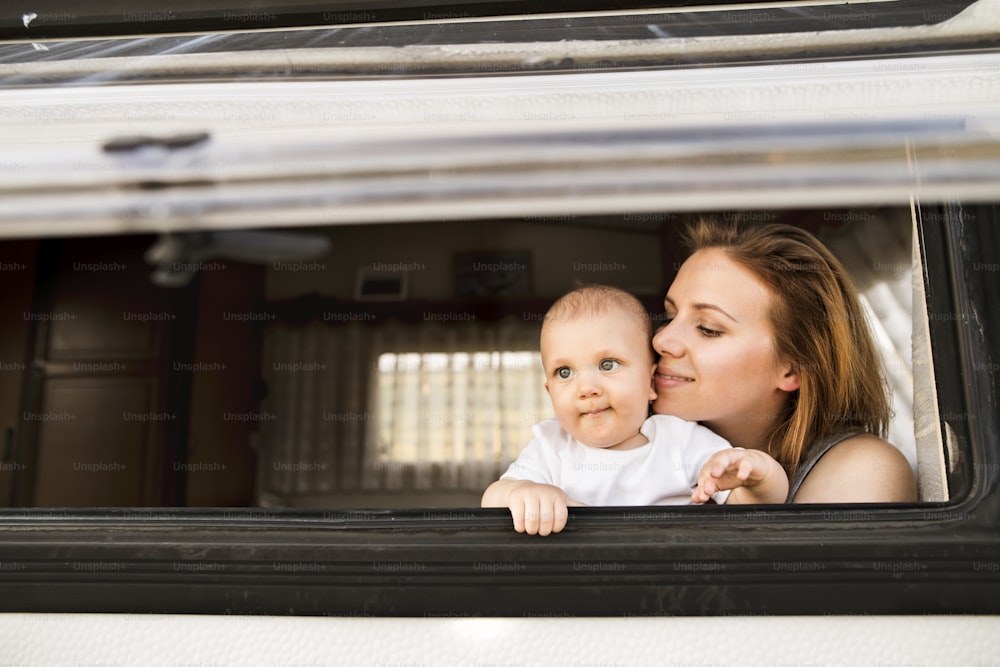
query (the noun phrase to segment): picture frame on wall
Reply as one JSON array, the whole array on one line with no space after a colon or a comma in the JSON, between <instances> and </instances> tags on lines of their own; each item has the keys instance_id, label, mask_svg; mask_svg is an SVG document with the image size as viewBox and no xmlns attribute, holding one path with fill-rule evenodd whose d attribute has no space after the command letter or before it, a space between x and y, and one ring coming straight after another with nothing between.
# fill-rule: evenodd
<instances>
[{"instance_id":1,"label":"picture frame on wall","mask_svg":"<svg viewBox=\"0 0 1000 667\"><path fill-rule=\"evenodd\" d=\"M532 270L531 253L525 249L512 251L494 251L486 252L474 251L458 252L455 256L455 296L464 298L485 297L499 297L514 298L532 296Z\"/></svg>"},{"instance_id":2,"label":"picture frame on wall","mask_svg":"<svg viewBox=\"0 0 1000 667\"><path fill-rule=\"evenodd\" d=\"M364 267L359 267L355 284L354 298L358 301L402 301L408 298L409 276L407 271L382 271Z\"/></svg>"}]
</instances>

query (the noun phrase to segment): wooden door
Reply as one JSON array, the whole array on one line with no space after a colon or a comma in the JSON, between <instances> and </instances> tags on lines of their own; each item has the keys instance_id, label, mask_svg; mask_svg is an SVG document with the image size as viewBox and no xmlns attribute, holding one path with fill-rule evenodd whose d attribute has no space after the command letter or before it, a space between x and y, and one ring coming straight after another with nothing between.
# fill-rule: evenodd
<instances>
[{"instance_id":1,"label":"wooden door","mask_svg":"<svg viewBox=\"0 0 1000 667\"><path fill-rule=\"evenodd\" d=\"M17 504L39 507L169 506L178 502L180 477L171 463L182 459L187 423L189 374L171 372L172 362L190 360L196 322L192 289L160 288L149 281L150 268L141 257L154 239L146 235L105 238L79 238L43 242L34 309L24 316L33 329L31 360L22 406L18 453L25 472L15 490Z\"/></svg>"}]
</instances>

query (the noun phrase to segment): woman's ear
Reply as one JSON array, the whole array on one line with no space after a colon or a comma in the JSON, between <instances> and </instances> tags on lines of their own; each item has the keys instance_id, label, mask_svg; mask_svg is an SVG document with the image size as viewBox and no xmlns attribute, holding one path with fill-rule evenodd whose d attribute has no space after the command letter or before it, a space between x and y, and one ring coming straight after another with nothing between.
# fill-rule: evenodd
<instances>
[{"instance_id":1,"label":"woman's ear","mask_svg":"<svg viewBox=\"0 0 1000 667\"><path fill-rule=\"evenodd\" d=\"M800 389L799 364L792 362L785 364L783 375L779 379L777 387L781 390L787 392L792 392Z\"/></svg>"}]
</instances>

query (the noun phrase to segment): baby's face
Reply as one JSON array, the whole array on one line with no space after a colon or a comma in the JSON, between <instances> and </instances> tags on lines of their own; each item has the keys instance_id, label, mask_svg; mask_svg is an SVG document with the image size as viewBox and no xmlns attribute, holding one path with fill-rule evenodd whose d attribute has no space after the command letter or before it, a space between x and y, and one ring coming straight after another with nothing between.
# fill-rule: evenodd
<instances>
[{"instance_id":1,"label":"baby's face","mask_svg":"<svg viewBox=\"0 0 1000 667\"><path fill-rule=\"evenodd\" d=\"M580 316L547 322L541 337L541 353L546 379L545 385L560 425L579 441L588 446L607 449L630 449L646 444L646 439L638 432L648 413L648 403L656 397L652 387L653 362L651 348L642 328L634 318L616 311L604 314Z\"/></svg>"}]
</instances>

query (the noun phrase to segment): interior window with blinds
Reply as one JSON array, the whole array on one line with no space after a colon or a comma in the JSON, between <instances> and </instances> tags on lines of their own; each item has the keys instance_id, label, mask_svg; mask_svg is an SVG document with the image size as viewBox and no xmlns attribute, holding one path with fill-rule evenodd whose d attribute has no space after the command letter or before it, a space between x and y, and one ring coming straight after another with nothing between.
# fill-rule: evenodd
<instances>
[{"instance_id":1,"label":"interior window with blinds","mask_svg":"<svg viewBox=\"0 0 1000 667\"><path fill-rule=\"evenodd\" d=\"M402 503L399 493L415 494L424 504L475 504L483 489L503 472L531 437L530 426L551 415L538 350L539 323L510 319L502 322L416 323L382 327L357 323L314 323L296 328L277 324L265 336L266 376L273 395L262 445L266 452L260 468L262 502L274 505L348 504Z\"/></svg>"}]
</instances>

